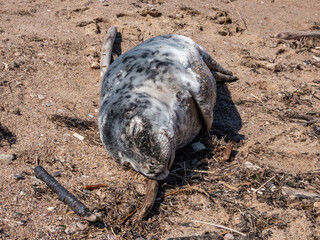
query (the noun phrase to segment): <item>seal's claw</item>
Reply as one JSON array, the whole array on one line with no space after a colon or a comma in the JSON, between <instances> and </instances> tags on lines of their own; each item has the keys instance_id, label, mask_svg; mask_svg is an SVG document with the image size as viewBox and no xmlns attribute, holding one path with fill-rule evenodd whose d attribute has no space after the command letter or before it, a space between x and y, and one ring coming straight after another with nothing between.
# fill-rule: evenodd
<instances>
[{"instance_id":1,"label":"seal's claw","mask_svg":"<svg viewBox=\"0 0 320 240\"><path fill-rule=\"evenodd\" d=\"M216 72L212 72L212 73L214 77L217 82L230 82L238 80L238 77L232 75L232 72L231 75L228 75Z\"/></svg>"}]
</instances>

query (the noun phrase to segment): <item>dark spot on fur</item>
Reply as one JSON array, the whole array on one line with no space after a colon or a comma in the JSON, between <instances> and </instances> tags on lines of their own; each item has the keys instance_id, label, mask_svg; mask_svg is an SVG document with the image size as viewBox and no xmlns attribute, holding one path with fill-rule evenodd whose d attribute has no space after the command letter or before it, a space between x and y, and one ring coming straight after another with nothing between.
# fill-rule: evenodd
<instances>
[{"instance_id":1,"label":"dark spot on fur","mask_svg":"<svg viewBox=\"0 0 320 240\"><path fill-rule=\"evenodd\" d=\"M177 92L176 95L177 100L180 102L182 101L182 95L184 95L180 92Z\"/></svg>"},{"instance_id":2,"label":"dark spot on fur","mask_svg":"<svg viewBox=\"0 0 320 240\"><path fill-rule=\"evenodd\" d=\"M143 58L146 58L149 54L150 53L146 52L144 53L139 57Z\"/></svg>"},{"instance_id":3,"label":"dark spot on fur","mask_svg":"<svg viewBox=\"0 0 320 240\"><path fill-rule=\"evenodd\" d=\"M169 53L165 53L161 54L161 56L167 57L171 54Z\"/></svg>"},{"instance_id":4,"label":"dark spot on fur","mask_svg":"<svg viewBox=\"0 0 320 240\"><path fill-rule=\"evenodd\" d=\"M171 65L172 64L168 61L162 61L164 62L160 62L156 64L156 68L165 67L167 67Z\"/></svg>"},{"instance_id":5,"label":"dark spot on fur","mask_svg":"<svg viewBox=\"0 0 320 240\"><path fill-rule=\"evenodd\" d=\"M159 54L159 51L157 50L153 52L152 53L153 56Z\"/></svg>"},{"instance_id":6,"label":"dark spot on fur","mask_svg":"<svg viewBox=\"0 0 320 240\"><path fill-rule=\"evenodd\" d=\"M122 63L125 63L130 59L136 60L136 57L134 56L128 56L124 57L124 59L122 61Z\"/></svg>"},{"instance_id":7,"label":"dark spot on fur","mask_svg":"<svg viewBox=\"0 0 320 240\"><path fill-rule=\"evenodd\" d=\"M122 89L126 89L128 85L126 82L124 85L123 83Z\"/></svg>"},{"instance_id":8,"label":"dark spot on fur","mask_svg":"<svg viewBox=\"0 0 320 240\"><path fill-rule=\"evenodd\" d=\"M134 84L130 83L127 88L127 89L132 90L133 89L133 85Z\"/></svg>"},{"instance_id":9,"label":"dark spot on fur","mask_svg":"<svg viewBox=\"0 0 320 240\"><path fill-rule=\"evenodd\" d=\"M153 69L152 69L149 74L148 76L151 80L155 80L157 76L159 73L157 70Z\"/></svg>"},{"instance_id":10,"label":"dark spot on fur","mask_svg":"<svg viewBox=\"0 0 320 240\"><path fill-rule=\"evenodd\" d=\"M151 102L149 100L145 100L145 104L149 106L151 105Z\"/></svg>"},{"instance_id":11,"label":"dark spot on fur","mask_svg":"<svg viewBox=\"0 0 320 240\"><path fill-rule=\"evenodd\" d=\"M168 39L172 38L172 35L166 35L161 37L164 37L162 38Z\"/></svg>"},{"instance_id":12,"label":"dark spot on fur","mask_svg":"<svg viewBox=\"0 0 320 240\"><path fill-rule=\"evenodd\" d=\"M188 82L187 81L187 86L190 87L190 83Z\"/></svg>"},{"instance_id":13,"label":"dark spot on fur","mask_svg":"<svg viewBox=\"0 0 320 240\"><path fill-rule=\"evenodd\" d=\"M144 69L141 67L140 66L137 70L138 73L142 72Z\"/></svg>"},{"instance_id":14,"label":"dark spot on fur","mask_svg":"<svg viewBox=\"0 0 320 240\"><path fill-rule=\"evenodd\" d=\"M136 104L132 103L130 103L129 107L132 111L133 110L137 107Z\"/></svg>"}]
</instances>

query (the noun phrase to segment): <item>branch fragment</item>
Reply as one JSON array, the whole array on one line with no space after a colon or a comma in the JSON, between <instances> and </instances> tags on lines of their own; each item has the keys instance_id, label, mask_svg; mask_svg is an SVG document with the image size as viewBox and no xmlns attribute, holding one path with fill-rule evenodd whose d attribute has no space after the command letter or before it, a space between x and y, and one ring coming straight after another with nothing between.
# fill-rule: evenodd
<instances>
[{"instance_id":1,"label":"branch fragment","mask_svg":"<svg viewBox=\"0 0 320 240\"><path fill-rule=\"evenodd\" d=\"M85 219L90 222L95 222L97 221L97 217L80 201L72 194L66 189L52 176L41 166L37 165L34 170L38 178L39 178L47 184L58 196L59 200L63 201L65 203L77 214Z\"/></svg>"}]
</instances>

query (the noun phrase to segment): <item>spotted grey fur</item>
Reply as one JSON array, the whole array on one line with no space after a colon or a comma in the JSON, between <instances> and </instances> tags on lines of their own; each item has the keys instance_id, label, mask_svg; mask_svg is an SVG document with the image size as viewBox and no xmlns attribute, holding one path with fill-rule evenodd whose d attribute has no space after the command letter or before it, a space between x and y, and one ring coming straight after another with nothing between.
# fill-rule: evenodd
<instances>
[{"instance_id":1,"label":"spotted grey fur","mask_svg":"<svg viewBox=\"0 0 320 240\"><path fill-rule=\"evenodd\" d=\"M109 155L121 164L128 162L137 171L150 178L161 180L167 177L177 149L187 145L200 133L201 129L210 130L213 119L213 109L216 99L216 81L210 69L232 77L230 72L214 61L204 49L189 38L181 35L164 35L147 40L119 57L109 66L106 72L102 71L103 77L101 88L101 103L99 111L99 125L101 138Z\"/></svg>"}]
</instances>

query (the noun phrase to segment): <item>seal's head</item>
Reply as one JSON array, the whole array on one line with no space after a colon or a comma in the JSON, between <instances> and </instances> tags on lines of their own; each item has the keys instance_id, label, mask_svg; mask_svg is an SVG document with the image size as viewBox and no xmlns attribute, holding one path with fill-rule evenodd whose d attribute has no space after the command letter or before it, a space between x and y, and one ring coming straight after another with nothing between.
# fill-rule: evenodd
<instances>
[{"instance_id":1,"label":"seal's head","mask_svg":"<svg viewBox=\"0 0 320 240\"><path fill-rule=\"evenodd\" d=\"M102 102L99 113L99 124L101 140L104 144L106 149L111 156L122 164L126 162L130 163L133 168L147 177L158 180L163 180L168 176L170 167L175 156L175 144L173 140L172 135L167 123L163 119L167 114L160 114L161 107L150 106L151 102L138 96L138 104L136 100L137 99L122 101L116 97L109 103Z\"/></svg>"}]
</instances>

